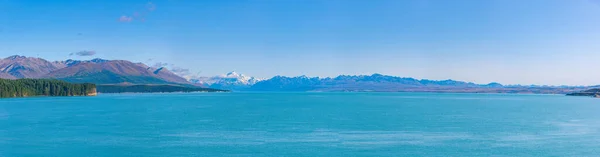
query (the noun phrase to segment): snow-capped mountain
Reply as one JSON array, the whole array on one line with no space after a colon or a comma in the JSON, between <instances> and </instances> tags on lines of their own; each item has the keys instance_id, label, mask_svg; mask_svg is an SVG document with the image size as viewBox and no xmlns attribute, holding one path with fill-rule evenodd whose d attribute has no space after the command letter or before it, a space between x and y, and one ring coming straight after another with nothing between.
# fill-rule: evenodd
<instances>
[{"instance_id":1,"label":"snow-capped mountain","mask_svg":"<svg viewBox=\"0 0 600 157\"><path fill-rule=\"evenodd\" d=\"M246 89L259 82L265 79L262 79L253 77L244 75L245 74L240 74L234 71L233 71L226 74L210 77L201 77L193 79L190 79L190 82L203 85L212 88L224 89L235 90L241 90Z\"/></svg>"},{"instance_id":2,"label":"snow-capped mountain","mask_svg":"<svg viewBox=\"0 0 600 157\"><path fill-rule=\"evenodd\" d=\"M378 74L374 74L372 75L342 75L331 78L325 78L301 76L294 77L276 76L270 79L257 83L251 87L251 90L260 91L389 91L439 91L453 89L451 90L459 89L482 88L486 89L492 87L501 88L501 84L495 84L485 85L453 80L433 80L421 79L423 80L407 77L400 77Z\"/></svg>"}]
</instances>

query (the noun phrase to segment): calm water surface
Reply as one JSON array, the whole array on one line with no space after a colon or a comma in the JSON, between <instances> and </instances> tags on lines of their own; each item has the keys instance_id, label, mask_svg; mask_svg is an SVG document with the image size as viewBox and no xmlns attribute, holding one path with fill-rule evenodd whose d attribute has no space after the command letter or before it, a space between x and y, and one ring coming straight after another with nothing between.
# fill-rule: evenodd
<instances>
[{"instance_id":1,"label":"calm water surface","mask_svg":"<svg viewBox=\"0 0 600 157\"><path fill-rule=\"evenodd\" d=\"M554 95L463 94L411 93L192 93L188 94L132 94L102 95L95 97L67 97L0 99L0 156L212 156L597 156L600 152L600 99Z\"/></svg>"}]
</instances>

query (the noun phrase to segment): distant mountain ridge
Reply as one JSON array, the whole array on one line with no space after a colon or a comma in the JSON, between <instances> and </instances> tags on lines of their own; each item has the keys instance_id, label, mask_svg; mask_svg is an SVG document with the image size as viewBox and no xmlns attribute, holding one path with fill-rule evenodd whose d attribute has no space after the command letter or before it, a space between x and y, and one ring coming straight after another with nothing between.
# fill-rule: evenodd
<instances>
[{"instance_id":1,"label":"distant mountain ridge","mask_svg":"<svg viewBox=\"0 0 600 157\"><path fill-rule=\"evenodd\" d=\"M190 84L187 80L179 76L164 68L153 68L141 63L133 63L129 61L121 60L113 60L95 59L83 61L77 60L71 60L50 62L46 60L39 58L20 56L11 56L0 60L0 78L12 79L27 78L53 78L75 83L117 84L125 83L128 84Z\"/></svg>"},{"instance_id":2,"label":"distant mountain ridge","mask_svg":"<svg viewBox=\"0 0 600 157\"><path fill-rule=\"evenodd\" d=\"M377 74L371 75L342 75L332 78L329 77L325 78L301 76L294 77L278 76L262 81L258 82L252 86L249 90L258 91L341 91L364 92L449 92L472 93L536 93L561 94L584 89L588 87L559 87L537 86L505 86L501 84L493 82L488 84L477 84L469 82L450 80L434 80L420 79L422 80L406 77L400 77Z\"/></svg>"},{"instance_id":3,"label":"distant mountain ridge","mask_svg":"<svg viewBox=\"0 0 600 157\"><path fill-rule=\"evenodd\" d=\"M371 75L342 75L332 78L329 77L325 78L301 76L296 77L276 76L272 78L255 84L251 89L258 90L274 90L293 91L314 90L337 91L337 90L344 91L393 91L400 88L431 87L441 88L444 87L459 87L463 88L472 87L490 87L503 86L500 84L494 84L482 85L469 82L450 80L444 80L438 81L425 79L421 80L408 77L400 77L377 74Z\"/></svg>"}]
</instances>

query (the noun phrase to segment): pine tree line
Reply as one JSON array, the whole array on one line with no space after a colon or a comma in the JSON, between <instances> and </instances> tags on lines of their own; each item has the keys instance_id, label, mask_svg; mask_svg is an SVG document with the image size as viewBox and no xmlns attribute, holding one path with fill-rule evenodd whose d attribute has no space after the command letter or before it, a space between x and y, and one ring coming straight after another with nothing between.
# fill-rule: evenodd
<instances>
[{"instance_id":1,"label":"pine tree line","mask_svg":"<svg viewBox=\"0 0 600 157\"><path fill-rule=\"evenodd\" d=\"M87 83L81 84L76 84L64 82L65 81L46 79L20 79L16 80L0 79L0 98L11 97L17 97L40 96L81 96L96 95L96 85Z\"/></svg>"}]
</instances>

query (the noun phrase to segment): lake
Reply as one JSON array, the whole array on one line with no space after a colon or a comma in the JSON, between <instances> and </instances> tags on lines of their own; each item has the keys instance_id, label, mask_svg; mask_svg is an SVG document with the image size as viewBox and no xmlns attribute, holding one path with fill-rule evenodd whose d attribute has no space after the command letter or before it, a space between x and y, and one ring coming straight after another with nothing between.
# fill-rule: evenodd
<instances>
[{"instance_id":1,"label":"lake","mask_svg":"<svg viewBox=\"0 0 600 157\"><path fill-rule=\"evenodd\" d=\"M94 97L45 97L0 99L0 156L220 156L592 156L600 154L600 99L552 95L413 93L233 93L135 94L107 94Z\"/></svg>"}]
</instances>

